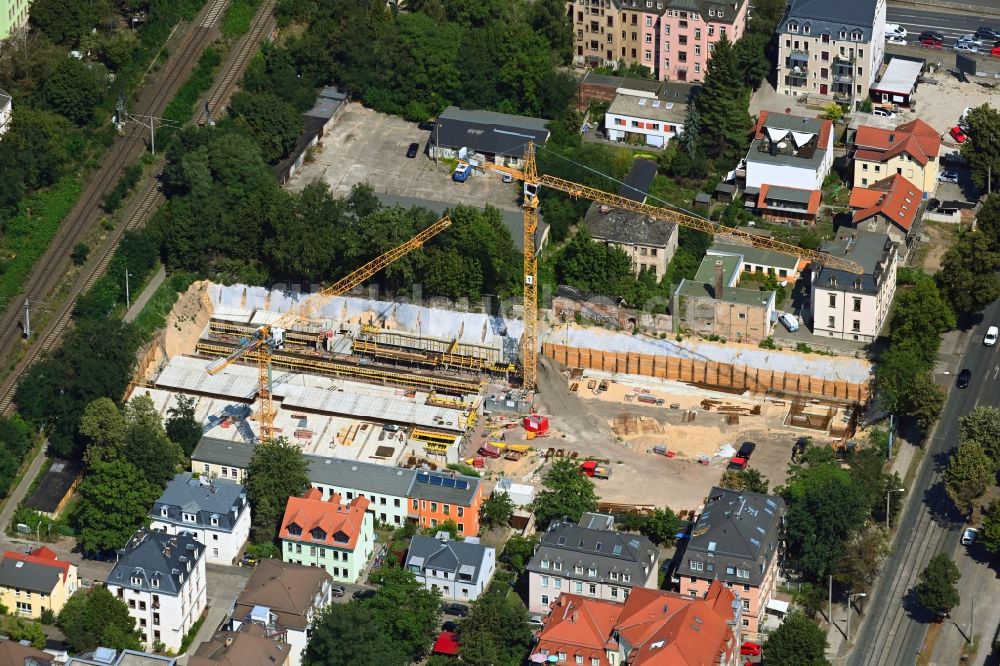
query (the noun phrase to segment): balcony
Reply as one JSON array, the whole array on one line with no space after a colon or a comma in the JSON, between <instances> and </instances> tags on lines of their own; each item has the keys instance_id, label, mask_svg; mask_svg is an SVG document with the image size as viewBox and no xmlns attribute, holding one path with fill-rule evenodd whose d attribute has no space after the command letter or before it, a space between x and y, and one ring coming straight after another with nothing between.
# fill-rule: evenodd
<instances>
[{"instance_id":1,"label":"balcony","mask_svg":"<svg viewBox=\"0 0 1000 666\"><path fill-rule=\"evenodd\" d=\"M856 60L854 56L849 56L851 57L840 55L834 55L833 59L835 63L839 62L840 63L847 63L853 65Z\"/></svg>"},{"instance_id":2,"label":"balcony","mask_svg":"<svg viewBox=\"0 0 1000 666\"><path fill-rule=\"evenodd\" d=\"M793 49L790 54L788 58L789 61L801 62L802 63L808 62L809 58L809 54L808 51L797 49Z\"/></svg>"}]
</instances>

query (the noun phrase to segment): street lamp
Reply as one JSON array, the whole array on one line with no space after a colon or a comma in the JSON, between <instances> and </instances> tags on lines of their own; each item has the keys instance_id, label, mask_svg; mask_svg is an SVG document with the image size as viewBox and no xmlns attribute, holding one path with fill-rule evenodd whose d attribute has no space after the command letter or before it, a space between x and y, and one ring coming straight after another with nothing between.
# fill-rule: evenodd
<instances>
[{"instance_id":1,"label":"street lamp","mask_svg":"<svg viewBox=\"0 0 1000 666\"><path fill-rule=\"evenodd\" d=\"M890 522L890 497L893 492L898 492L903 493L907 489L903 488L896 489L890 489L887 491L886 508L886 521L887 533L891 531Z\"/></svg>"},{"instance_id":2,"label":"street lamp","mask_svg":"<svg viewBox=\"0 0 1000 666\"><path fill-rule=\"evenodd\" d=\"M847 621L847 632L846 639L849 644L850 638L850 633L851 615L853 599L857 597L865 597L868 595L865 593L858 593L848 596Z\"/></svg>"},{"instance_id":3,"label":"street lamp","mask_svg":"<svg viewBox=\"0 0 1000 666\"><path fill-rule=\"evenodd\" d=\"M126 266L125 272L125 280L126 302L126 310L130 309L130 299L129 278L135 276L130 273Z\"/></svg>"}]
</instances>

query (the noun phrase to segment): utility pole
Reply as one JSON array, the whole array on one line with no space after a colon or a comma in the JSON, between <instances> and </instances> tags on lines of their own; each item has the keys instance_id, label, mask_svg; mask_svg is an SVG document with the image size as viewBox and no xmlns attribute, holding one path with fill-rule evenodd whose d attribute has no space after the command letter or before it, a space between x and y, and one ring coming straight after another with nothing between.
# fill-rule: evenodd
<instances>
[{"instance_id":1,"label":"utility pole","mask_svg":"<svg viewBox=\"0 0 1000 666\"><path fill-rule=\"evenodd\" d=\"M850 640L850 629L851 623L852 603L854 598L859 597L865 598L868 595L865 593L856 593L858 594L849 595L848 599L847 616L847 621L846 640L849 644Z\"/></svg>"},{"instance_id":2,"label":"utility pole","mask_svg":"<svg viewBox=\"0 0 1000 666\"><path fill-rule=\"evenodd\" d=\"M23 331L25 339L29 339L31 334L30 321L30 308L29 299L26 298L24 305L25 316L24 321Z\"/></svg>"},{"instance_id":3,"label":"utility pole","mask_svg":"<svg viewBox=\"0 0 1000 666\"><path fill-rule=\"evenodd\" d=\"M833 578L831 573L829 579L829 585L828 608L828 615L831 626L833 624L832 607L832 600Z\"/></svg>"},{"instance_id":4,"label":"utility pole","mask_svg":"<svg viewBox=\"0 0 1000 666\"><path fill-rule=\"evenodd\" d=\"M129 280L130 274L126 265L125 272L125 280L126 302L127 310L130 309L130 299Z\"/></svg>"},{"instance_id":5,"label":"utility pole","mask_svg":"<svg viewBox=\"0 0 1000 666\"><path fill-rule=\"evenodd\" d=\"M887 448L887 460L891 460L892 453L894 440L894 415L890 414L889 417L889 428Z\"/></svg>"}]
</instances>

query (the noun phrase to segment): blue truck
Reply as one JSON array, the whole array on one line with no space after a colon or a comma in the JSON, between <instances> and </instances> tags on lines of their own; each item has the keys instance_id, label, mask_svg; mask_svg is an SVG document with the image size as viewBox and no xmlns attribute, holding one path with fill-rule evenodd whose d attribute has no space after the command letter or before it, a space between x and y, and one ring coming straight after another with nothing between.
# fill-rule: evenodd
<instances>
[{"instance_id":1,"label":"blue truck","mask_svg":"<svg viewBox=\"0 0 1000 666\"><path fill-rule=\"evenodd\" d=\"M459 162L454 171L452 177L455 182L465 182L472 173L472 166L465 162Z\"/></svg>"}]
</instances>

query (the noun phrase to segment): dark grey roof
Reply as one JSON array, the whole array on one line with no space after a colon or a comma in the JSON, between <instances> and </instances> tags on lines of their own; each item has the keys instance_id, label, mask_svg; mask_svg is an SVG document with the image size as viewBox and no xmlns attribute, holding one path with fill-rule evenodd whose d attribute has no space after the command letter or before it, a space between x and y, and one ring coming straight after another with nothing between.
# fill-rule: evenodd
<instances>
[{"instance_id":1,"label":"dark grey roof","mask_svg":"<svg viewBox=\"0 0 1000 666\"><path fill-rule=\"evenodd\" d=\"M597 74L592 71L588 71L581 82L581 85L586 84L601 86L617 89L622 88L647 92L655 93L659 91L661 87L661 83L655 80L609 75Z\"/></svg>"},{"instance_id":2,"label":"dark grey roof","mask_svg":"<svg viewBox=\"0 0 1000 666\"><path fill-rule=\"evenodd\" d=\"M616 243L645 245L661 247L665 247L676 232L676 224L664 220L656 219L630 211L614 208L609 208L593 202L585 216L584 223L593 238Z\"/></svg>"},{"instance_id":3,"label":"dark grey roof","mask_svg":"<svg viewBox=\"0 0 1000 666\"><path fill-rule=\"evenodd\" d=\"M190 525L230 532L247 505L246 493L243 485L234 481L219 479L210 481L206 478L194 479L189 471L176 475L168 484L162 495L153 506L149 516L154 520L174 523L178 525ZM181 518L183 513L195 515L195 522L185 521ZM164 507L167 511L167 516L161 515ZM216 519L217 525L212 525L212 518Z\"/></svg>"},{"instance_id":4,"label":"dark grey roof","mask_svg":"<svg viewBox=\"0 0 1000 666\"><path fill-rule=\"evenodd\" d=\"M116 651L110 648L98 648L95 652L76 657L70 657L65 666L174 666L177 658L132 650L126 650L116 655Z\"/></svg>"},{"instance_id":5,"label":"dark grey roof","mask_svg":"<svg viewBox=\"0 0 1000 666\"><path fill-rule=\"evenodd\" d=\"M713 487L709 494L709 500L693 528L677 569L677 575L706 579L718 579L728 583L738 583L760 586L769 563L777 551L779 542L779 530L785 510L785 503L780 497ZM700 568L691 568L692 560L701 564ZM737 576L737 570L748 572L748 576Z\"/></svg>"},{"instance_id":6,"label":"dark grey roof","mask_svg":"<svg viewBox=\"0 0 1000 666\"><path fill-rule=\"evenodd\" d=\"M596 527L585 527L569 522L555 521L544 534L527 568L531 572L548 573L554 571L553 563L561 563L560 576L605 582L610 580L610 573L615 572L619 574L617 580L624 586L641 586L646 580L651 570L655 570L658 553L655 547L646 537L607 529L593 520L593 515L589 515L590 521L585 523ZM621 573L630 573L630 581L622 580ZM597 576L589 576L588 569L597 569ZM583 567L582 573L574 573L575 566ZM549 566L544 568L541 562L547 562Z\"/></svg>"},{"instance_id":7,"label":"dark grey roof","mask_svg":"<svg viewBox=\"0 0 1000 666\"><path fill-rule=\"evenodd\" d=\"M791 20L799 25L798 34L803 34L801 26L808 24L810 28L809 36L817 36L825 32L837 38L843 28L849 32L853 29L860 29L863 34L862 41L870 41L875 18L875 10L880 0L791 0L785 17L779 26L779 32L788 33L788 24Z\"/></svg>"},{"instance_id":8,"label":"dark grey roof","mask_svg":"<svg viewBox=\"0 0 1000 666\"><path fill-rule=\"evenodd\" d=\"M815 168L822 164L827 151L827 144L819 144L823 128L823 121L815 118L788 115L781 113L769 113L761 130L762 137L753 139L746 158L748 162ZM793 137L787 135L779 140L772 142L767 132L767 128L814 135L802 145L797 145Z\"/></svg>"},{"instance_id":9,"label":"dark grey roof","mask_svg":"<svg viewBox=\"0 0 1000 666\"><path fill-rule=\"evenodd\" d=\"M431 141L445 147L456 148L466 147L476 152L521 157L524 151L525 146L530 140L539 145L546 143L549 133L546 120L477 110L463 110L457 107L451 106L439 115L435 129L431 134Z\"/></svg>"},{"instance_id":10,"label":"dark grey roof","mask_svg":"<svg viewBox=\"0 0 1000 666\"><path fill-rule=\"evenodd\" d=\"M657 165L655 161L647 158L635 159L632 168L619 189L618 194L623 197L642 203L645 199L657 173Z\"/></svg>"},{"instance_id":11,"label":"dark grey roof","mask_svg":"<svg viewBox=\"0 0 1000 666\"><path fill-rule=\"evenodd\" d=\"M808 204L811 198L813 191L804 189L779 186L769 186L766 199L770 200L785 201Z\"/></svg>"},{"instance_id":12,"label":"dark grey roof","mask_svg":"<svg viewBox=\"0 0 1000 666\"><path fill-rule=\"evenodd\" d=\"M0 586L10 588L19 588L48 595L53 591L63 573L61 568L53 566L46 566L35 562L21 561L5 557L0 563Z\"/></svg>"},{"instance_id":13,"label":"dark grey roof","mask_svg":"<svg viewBox=\"0 0 1000 666\"><path fill-rule=\"evenodd\" d=\"M702 20L707 22L733 24L740 11L742 6L748 0L732 0L728 2L723 2L708 0L667 0L666 9L697 12ZM630 0L631 6L636 7L645 6L644 0ZM722 10L722 19L717 17ZM715 12L709 12L710 8Z\"/></svg>"},{"instance_id":14,"label":"dark grey roof","mask_svg":"<svg viewBox=\"0 0 1000 666\"><path fill-rule=\"evenodd\" d=\"M58 510L59 505L72 488L82 470L78 463L62 460L54 460L35 490L26 502L26 506L34 510L46 513L53 513Z\"/></svg>"},{"instance_id":15,"label":"dark grey roof","mask_svg":"<svg viewBox=\"0 0 1000 666\"><path fill-rule=\"evenodd\" d=\"M203 555L205 546L186 533L171 535L162 532L139 530L123 550L119 551L118 561L106 579L106 584L154 593L177 596L186 580L192 575L196 563Z\"/></svg>"},{"instance_id":16,"label":"dark grey roof","mask_svg":"<svg viewBox=\"0 0 1000 666\"><path fill-rule=\"evenodd\" d=\"M244 470L248 468L255 446L251 444L208 437L202 437L191 456L192 462L226 465Z\"/></svg>"},{"instance_id":17,"label":"dark grey roof","mask_svg":"<svg viewBox=\"0 0 1000 666\"><path fill-rule=\"evenodd\" d=\"M820 251L852 260L861 265L865 272L861 275L823 266L812 284L817 288L872 294L878 293L883 277L887 275L889 262L896 251L895 244L887 234L843 228L839 232L835 239L821 243Z\"/></svg>"},{"instance_id":18,"label":"dark grey roof","mask_svg":"<svg viewBox=\"0 0 1000 666\"><path fill-rule=\"evenodd\" d=\"M0 108L5 107L12 101L12 97L4 90L0 89Z\"/></svg>"},{"instance_id":19,"label":"dark grey roof","mask_svg":"<svg viewBox=\"0 0 1000 666\"><path fill-rule=\"evenodd\" d=\"M356 461L305 454L305 458L309 465L307 473L311 484L355 489L360 492L402 497L413 497L466 506L470 506L481 481L477 478L449 473L443 474ZM192 462L225 465L247 470L255 445L203 437L192 454ZM420 479L423 474L433 477L453 479L463 482L465 487L439 485L435 483L423 483Z\"/></svg>"},{"instance_id":20,"label":"dark grey roof","mask_svg":"<svg viewBox=\"0 0 1000 666\"><path fill-rule=\"evenodd\" d=\"M405 566L408 570L412 566L454 573L469 573L473 581L477 580L489 547L481 544L420 535L415 535L411 540L407 555Z\"/></svg>"}]
</instances>

